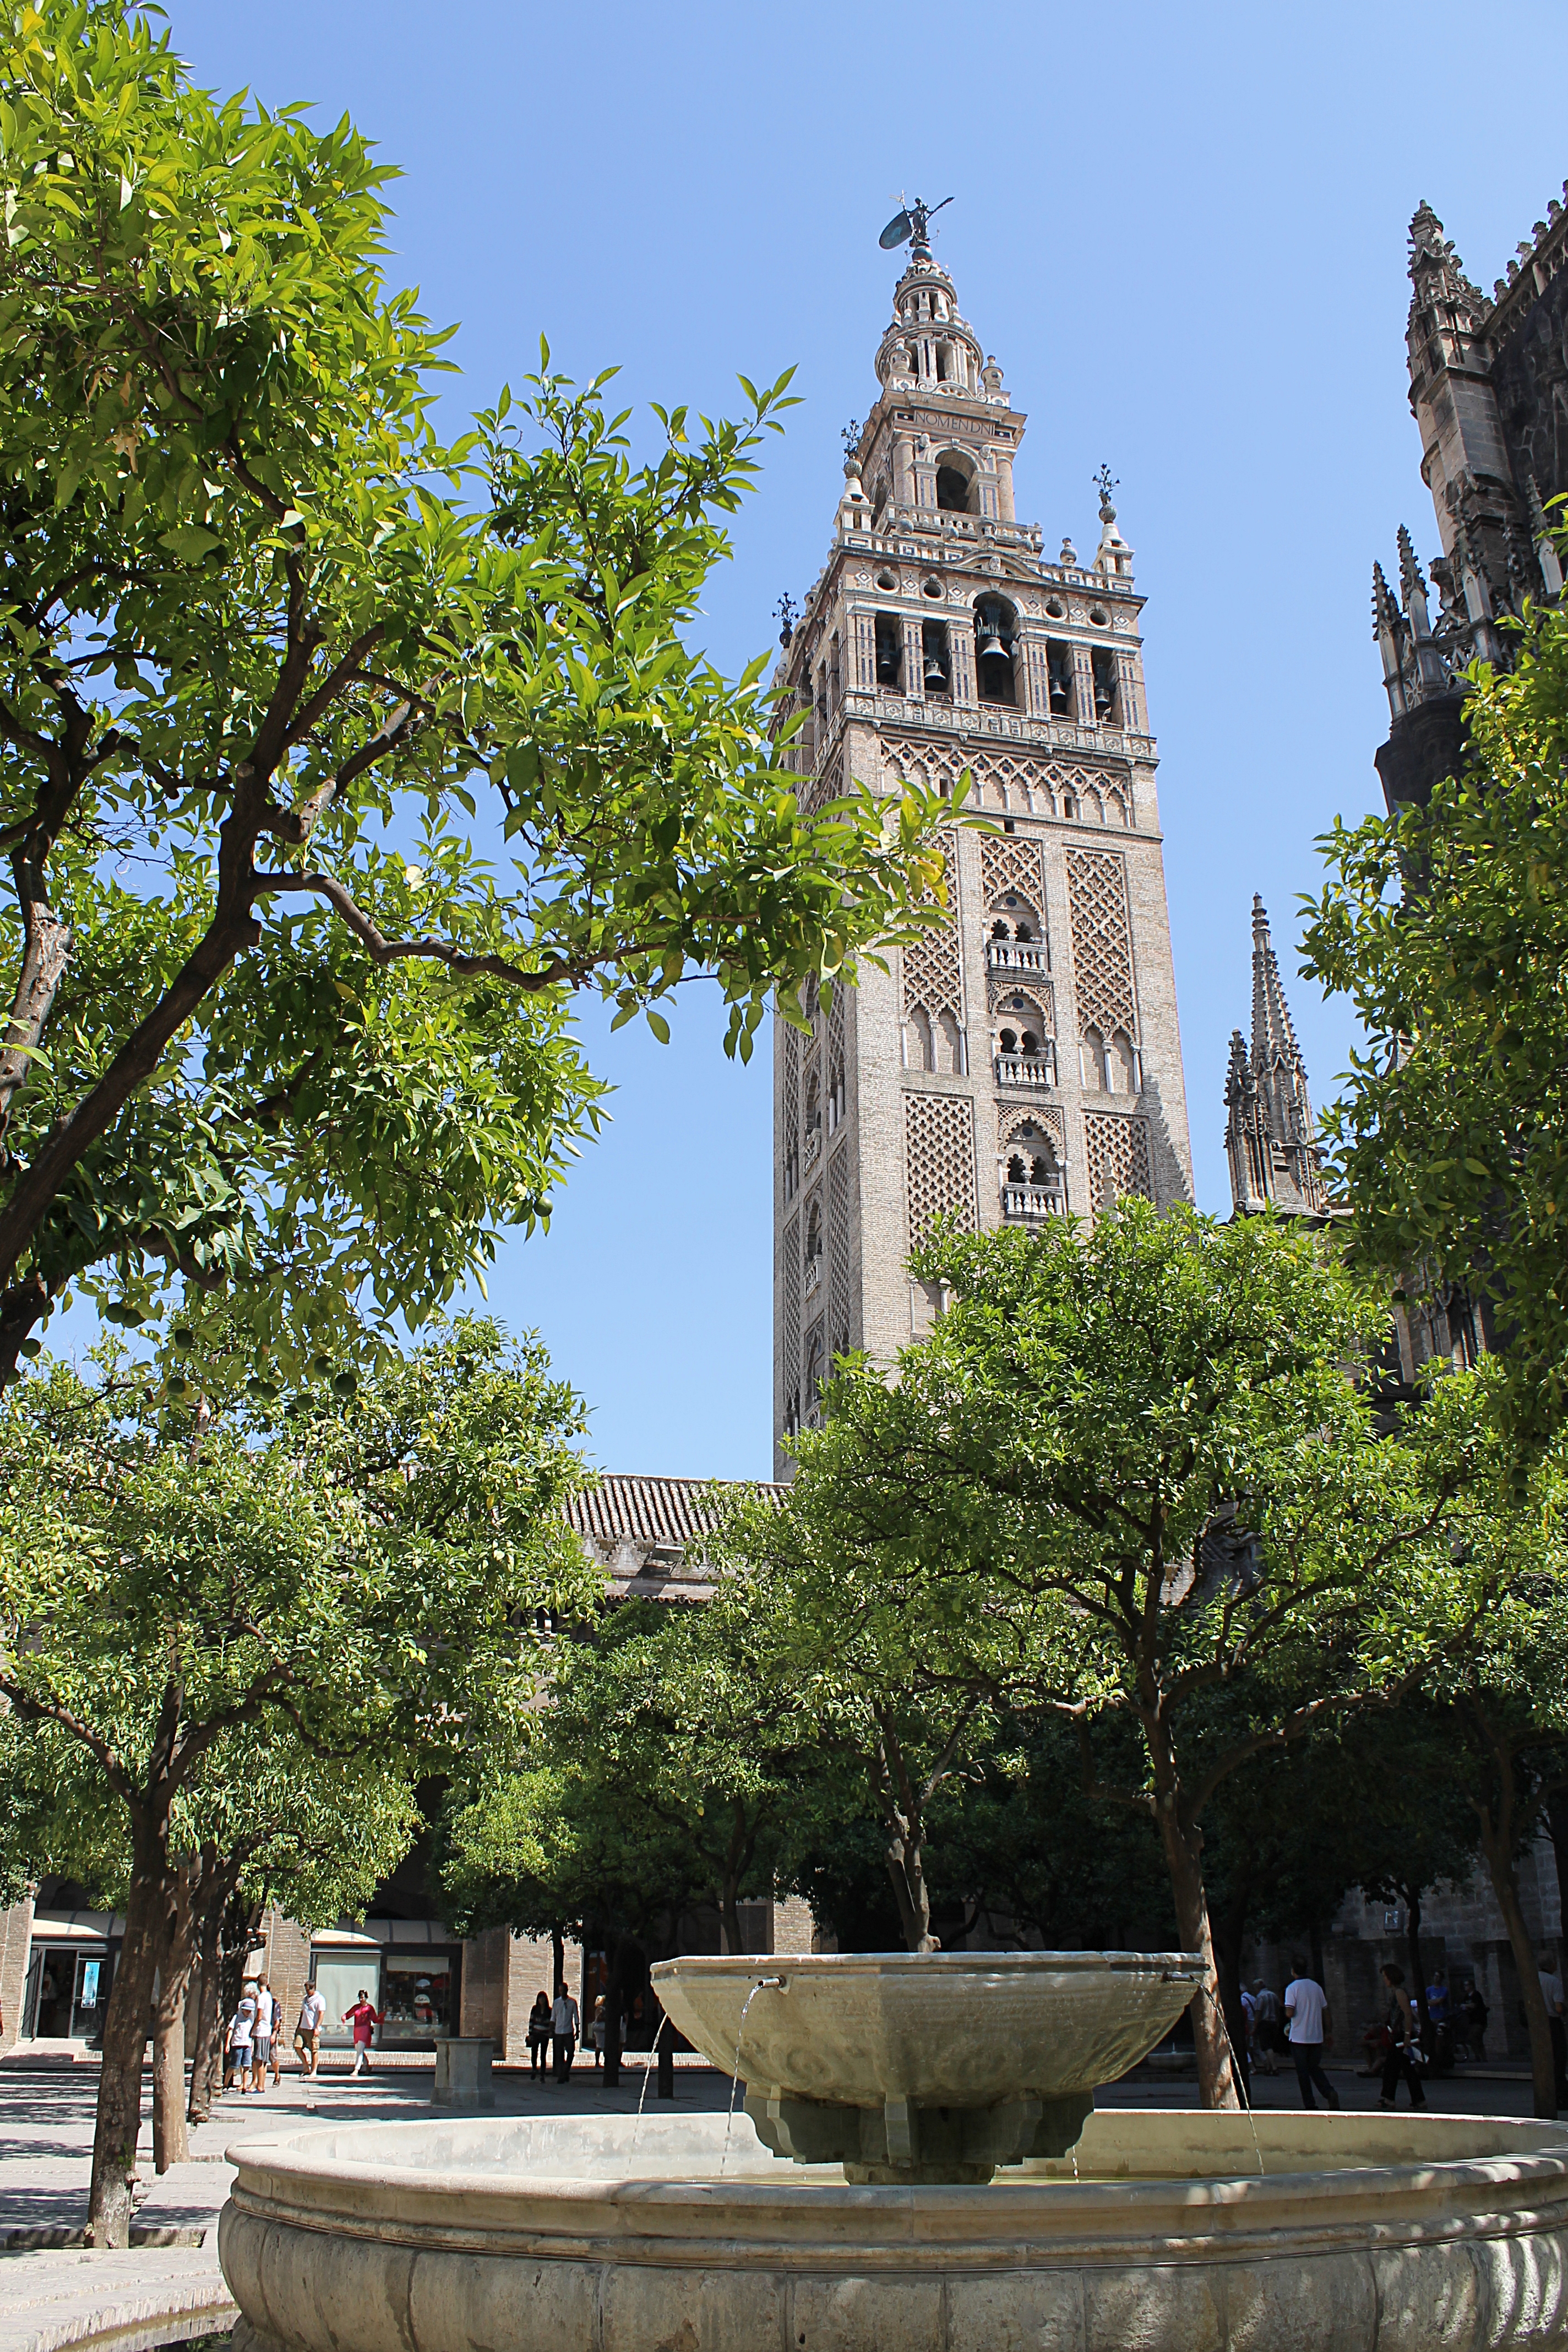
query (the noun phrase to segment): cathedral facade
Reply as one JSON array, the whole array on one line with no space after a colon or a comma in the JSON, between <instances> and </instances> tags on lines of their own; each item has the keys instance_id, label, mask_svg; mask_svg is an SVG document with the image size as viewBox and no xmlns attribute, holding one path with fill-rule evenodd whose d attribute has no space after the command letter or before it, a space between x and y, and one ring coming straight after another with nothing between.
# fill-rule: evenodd
<instances>
[{"instance_id":1,"label":"cathedral facade","mask_svg":"<svg viewBox=\"0 0 1568 2352\"><path fill-rule=\"evenodd\" d=\"M1016 520L1014 475L1026 422L959 308L953 282L918 232L875 361L879 394L868 421L847 436L846 478L828 558L789 637L775 681L802 722L794 749L805 799L815 806L854 781L890 793L905 782L942 787L968 818L947 831L944 919L918 942L802 1008L810 1034L779 1017L774 1033L774 1444L816 1421L835 1357L861 1348L884 1365L929 1326L934 1304L910 1274L909 1255L939 1214L971 1231L1090 1213L1130 1192L1165 1204L1192 1197L1192 1178L1157 801L1132 559L1103 476L1099 546L1085 562L1068 540L1047 561L1039 527Z\"/></svg>"}]
</instances>

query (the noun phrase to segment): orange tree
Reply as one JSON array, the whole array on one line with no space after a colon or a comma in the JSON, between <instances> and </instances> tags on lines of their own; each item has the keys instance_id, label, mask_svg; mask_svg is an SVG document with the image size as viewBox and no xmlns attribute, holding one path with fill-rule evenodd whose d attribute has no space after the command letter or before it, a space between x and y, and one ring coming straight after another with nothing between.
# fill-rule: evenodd
<instances>
[{"instance_id":1,"label":"orange tree","mask_svg":"<svg viewBox=\"0 0 1568 2352\"><path fill-rule=\"evenodd\" d=\"M1233 2104L1204 1866L1204 1816L1216 1792L1243 1764L1374 1694L1402 1688L1453 1640L1533 1551L1531 1522L1497 1505L1495 1443L1473 1379L1448 1379L1389 1436L1347 1370L1381 1326L1365 1293L1323 1255L1318 1239L1262 1217L1228 1224L1128 1199L1091 1226L936 1237L912 1261L949 1303L929 1339L900 1352L894 1381L865 1360L847 1366L829 1391L825 1428L800 1441L798 1471L776 1528L749 1531L758 1558L782 1563L799 1618L794 1644L780 1644L795 1705L855 1675L857 1703L872 1714L919 1701L980 1738L988 1708L1030 1706L1076 1723L1089 1793L1147 1812L1158 1832L1184 1946L1202 1957L1207 1981L1194 2019L1205 2103ZM802 1551L814 1564L809 1580L786 1572ZM1101 1729L1128 1728L1109 1756Z\"/></svg>"},{"instance_id":2,"label":"orange tree","mask_svg":"<svg viewBox=\"0 0 1568 2352\"><path fill-rule=\"evenodd\" d=\"M498 1225L541 1221L574 1141L595 1126L599 1091L565 1027L569 992L592 988L667 1035L663 1003L689 975L713 974L730 1008L729 1049L748 1055L768 992L850 967L857 948L899 930L939 877L919 796L890 809L859 790L805 813L770 733L761 661L731 683L687 639L786 386L750 387L742 425L658 411L659 454L635 468L601 377L583 390L542 367L446 446L431 419L445 341L383 277L388 174L346 120L319 135L300 116L195 90L168 44L125 0L19 0L0 37L0 847L8 862L0 1031L0 1379L69 1283L132 1325L180 1295L188 1328L214 1298L257 1378L286 1377L399 1314L417 1320L484 1265Z\"/></svg>"}]
</instances>

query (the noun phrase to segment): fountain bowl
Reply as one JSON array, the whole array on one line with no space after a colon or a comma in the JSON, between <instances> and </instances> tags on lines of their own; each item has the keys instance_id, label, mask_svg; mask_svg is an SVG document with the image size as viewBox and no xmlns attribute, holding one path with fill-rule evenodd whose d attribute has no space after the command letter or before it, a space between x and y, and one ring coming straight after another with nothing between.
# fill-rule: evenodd
<instances>
[{"instance_id":1,"label":"fountain bowl","mask_svg":"<svg viewBox=\"0 0 1568 2352\"><path fill-rule=\"evenodd\" d=\"M1568 2133L1554 2126L1462 2116L1259 2111L1256 2151L1247 2116L1232 2112L1102 2109L1089 2117L1076 2158L1027 2162L988 2186L866 2187L767 2155L745 2116L589 2114L337 2126L233 2146L237 2177L219 2224L219 2260L241 2312L234 2352L1488 2352L1568 2346Z\"/></svg>"},{"instance_id":2,"label":"fountain bowl","mask_svg":"<svg viewBox=\"0 0 1568 2352\"><path fill-rule=\"evenodd\" d=\"M1050 2098L1121 2077L1170 2032L1202 1980L1202 1961L1185 1953L958 1951L934 1954L841 1954L742 1958L682 1957L655 1964L650 1973L659 1999L676 2025L722 2073L739 2074L748 2085L826 2103L871 2108L891 2098L938 2107L984 2107L1023 2094Z\"/></svg>"},{"instance_id":3,"label":"fountain bowl","mask_svg":"<svg viewBox=\"0 0 1568 2352\"><path fill-rule=\"evenodd\" d=\"M1181 1952L963 1952L679 1958L656 1964L651 1979L669 2018L717 2068L745 2079L746 2108L765 2145L799 2163L842 2162L847 2178L859 2183L983 2182L1011 2163L1067 2153L1092 2109L1095 2084L1121 2077L1171 2030L1203 1979L1202 1961Z\"/></svg>"}]
</instances>

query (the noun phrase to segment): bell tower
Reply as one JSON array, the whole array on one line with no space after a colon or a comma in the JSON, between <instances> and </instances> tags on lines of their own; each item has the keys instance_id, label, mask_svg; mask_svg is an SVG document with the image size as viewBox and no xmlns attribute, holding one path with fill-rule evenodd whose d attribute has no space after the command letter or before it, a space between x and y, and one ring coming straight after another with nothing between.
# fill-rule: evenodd
<instances>
[{"instance_id":1,"label":"bell tower","mask_svg":"<svg viewBox=\"0 0 1568 2352\"><path fill-rule=\"evenodd\" d=\"M912 206L912 247L875 361L879 393L867 422L847 433L845 481L828 558L795 623L786 619L777 684L804 720L794 744L803 798L815 806L855 780L890 793L902 781L939 786L971 817L947 833L947 919L919 942L804 1009L811 1034L774 1022L774 1441L818 1419L820 1385L837 1354L862 1348L883 1362L928 1327L934 1306L909 1273L908 1255L936 1215L955 1214L970 1230L1094 1213L1131 1192L1163 1205L1191 1197L1191 1168L1155 783L1131 548L1119 528L1109 471L1099 477L1100 536L1084 562L1069 540L1047 562L1039 527L1016 520L1014 472L1025 425L929 245L927 207Z\"/></svg>"}]
</instances>

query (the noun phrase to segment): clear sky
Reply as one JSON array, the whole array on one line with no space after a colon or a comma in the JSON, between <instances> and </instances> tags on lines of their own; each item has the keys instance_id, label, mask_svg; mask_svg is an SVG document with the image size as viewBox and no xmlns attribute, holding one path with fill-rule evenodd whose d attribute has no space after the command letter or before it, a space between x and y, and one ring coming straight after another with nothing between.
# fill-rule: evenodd
<instances>
[{"instance_id":1,"label":"clear sky","mask_svg":"<svg viewBox=\"0 0 1568 2352\"><path fill-rule=\"evenodd\" d=\"M1031 420L1018 467L1018 514L1089 550L1098 533L1089 476L1109 460L1141 590L1199 1203L1228 1210L1221 1101L1229 1031L1250 1023L1250 898L1265 895L1317 1098L1329 1098L1352 1039L1349 1019L1293 978L1300 896L1318 885L1316 834L1379 803L1371 757L1387 725L1370 623L1369 567L1407 520L1425 556L1436 540L1406 397L1405 230L1420 197L1434 204L1476 280L1489 287L1568 173L1562 106L1568 22L1560 5L1188 5L826 6L603 0L592 9L504 0L167 0L175 43L205 83L350 115L401 168L395 268L458 335L465 408L536 363L540 331L573 374L620 362L626 396L722 410L738 370L760 381L795 362L804 396L707 603L710 650L732 670L770 642L780 592L801 595L823 564L840 483L840 428L875 398L871 364L900 263L876 242L900 194L949 196L939 247L965 313ZM594 1008L584 1024L600 1069L618 1085L613 1128L582 1161L547 1237L508 1245L491 1300L511 1323L535 1326L595 1409L592 1451L608 1468L691 1475L769 1475L772 1110L765 1055L742 1072L723 1060L714 1011L692 997L664 1049L639 1029L609 1041Z\"/></svg>"}]
</instances>

